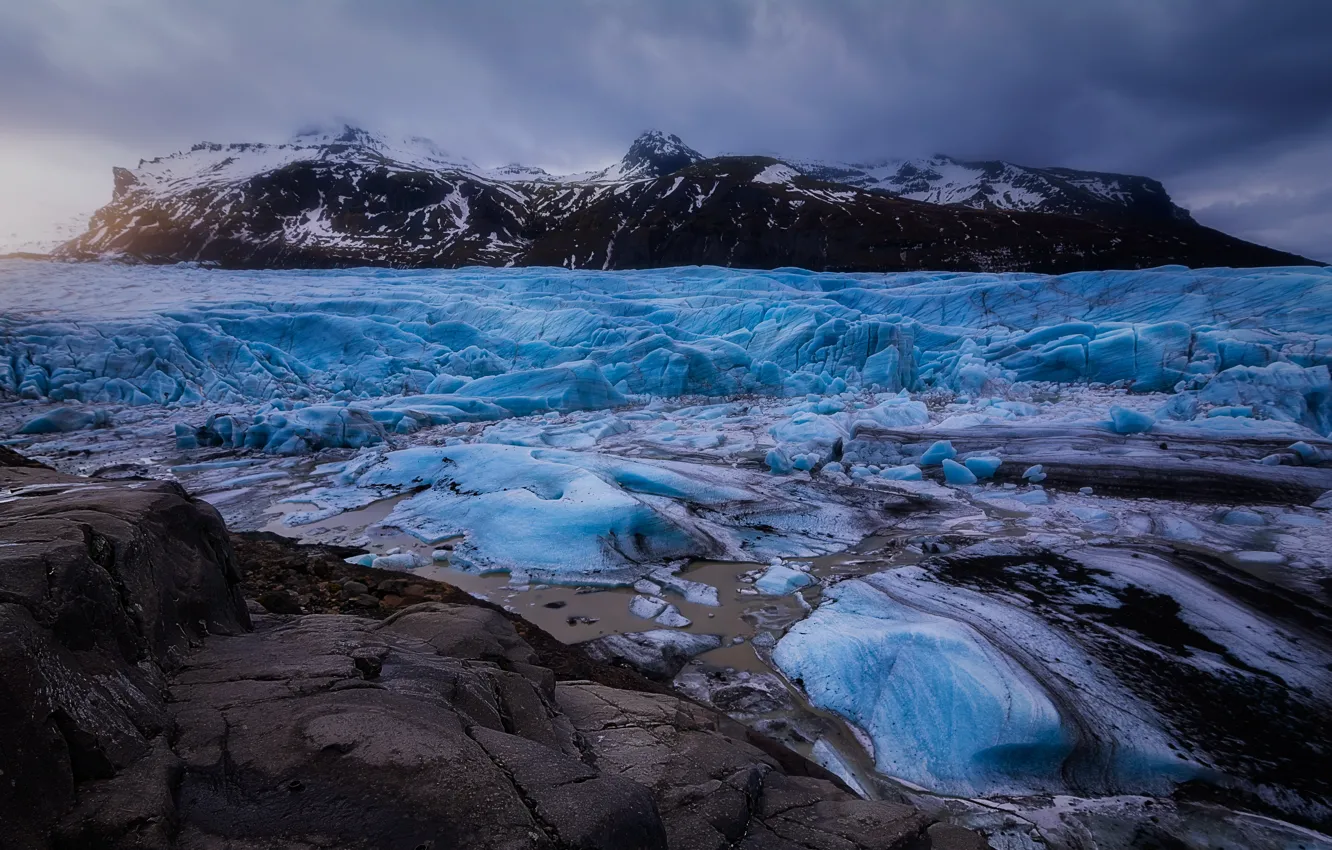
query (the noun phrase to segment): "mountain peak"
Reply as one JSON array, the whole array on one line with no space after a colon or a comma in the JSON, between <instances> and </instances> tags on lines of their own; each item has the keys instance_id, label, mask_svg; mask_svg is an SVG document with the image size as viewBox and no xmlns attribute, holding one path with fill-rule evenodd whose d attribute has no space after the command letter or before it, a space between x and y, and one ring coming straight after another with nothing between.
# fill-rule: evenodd
<instances>
[{"instance_id":1,"label":"mountain peak","mask_svg":"<svg viewBox=\"0 0 1332 850\"><path fill-rule=\"evenodd\" d=\"M641 134L632 144L622 160L622 173L627 176L658 177L665 176L702 160L704 156L688 146L675 134L668 135L658 130L650 130Z\"/></svg>"},{"instance_id":2,"label":"mountain peak","mask_svg":"<svg viewBox=\"0 0 1332 850\"><path fill-rule=\"evenodd\" d=\"M303 128L295 134L290 143L300 145L337 144L373 144L383 140L380 135L348 123L337 125L312 125Z\"/></svg>"}]
</instances>

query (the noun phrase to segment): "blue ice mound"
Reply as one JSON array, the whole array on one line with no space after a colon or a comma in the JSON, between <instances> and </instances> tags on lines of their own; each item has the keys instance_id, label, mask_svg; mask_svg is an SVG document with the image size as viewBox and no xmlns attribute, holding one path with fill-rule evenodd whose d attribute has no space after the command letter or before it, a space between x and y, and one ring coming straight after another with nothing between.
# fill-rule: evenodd
<instances>
[{"instance_id":1,"label":"blue ice mound","mask_svg":"<svg viewBox=\"0 0 1332 850\"><path fill-rule=\"evenodd\" d=\"M950 441L942 440L933 443L921 456L919 461L921 466L932 466L939 465L944 461L956 457L957 453Z\"/></svg>"},{"instance_id":2,"label":"blue ice mound","mask_svg":"<svg viewBox=\"0 0 1332 850\"><path fill-rule=\"evenodd\" d=\"M593 447L606 438L627 432L630 428L624 421L614 416L609 416L559 426L501 423L488 429L483 438L484 442L539 447L548 447L572 449L585 449Z\"/></svg>"},{"instance_id":3,"label":"blue ice mound","mask_svg":"<svg viewBox=\"0 0 1332 850\"><path fill-rule=\"evenodd\" d=\"M918 612L901 604L864 580L848 580L827 589L823 603L805 620L793 626L774 649L773 660L787 677L801 684L815 706L839 714L864 731L874 743L875 765L881 771L945 793L968 794L1044 781L1056 787L1060 765L1073 746L1054 704L1026 670L960 622Z\"/></svg>"},{"instance_id":4,"label":"blue ice mound","mask_svg":"<svg viewBox=\"0 0 1332 850\"><path fill-rule=\"evenodd\" d=\"M571 411L607 408L625 403L625 398L610 383L597 365L589 361L581 361L554 367L481 378L465 384L454 394L466 397L487 399L504 408L513 416L522 416L545 411Z\"/></svg>"},{"instance_id":5,"label":"blue ice mound","mask_svg":"<svg viewBox=\"0 0 1332 850\"><path fill-rule=\"evenodd\" d=\"M809 574L781 565L775 565L769 567L755 582L755 588L764 594L776 596L787 595L813 583L814 579Z\"/></svg>"},{"instance_id":6,"label":"blue ice mound","mask_svg":"<svg viewBox=\"0 0 1332 850\"><path fill-rule=\"evenodd\" d=\"M891 429L906 428L928 425L930 421L928 410L924 404L919 401L914 401L904 395L900 395L884 401L873 407L856 411L853 428L870 425Z\"/></svg>"},{"instance_id":7,"label":"blue ice mound","mask_svg":"<svg viewBox=\"0 0 1332 850\"><path fill-rule=\"evenodd\" d=\"M1110 408L1110 422L1111 430L1118 434L1129 434L1144 433L1150 431L1155 423L1154 418L1149 414L1119 406Z\"/></svg>"},{"instance_id":8,"label":"blue ice mound","mask_svg":"<svg viewBox=\"0 0 1332 850\"><path fill-rule=\"evenodd\" d=\"M88 410L66 407L60 407L28 420L18 431L19 434L29 435L59 433L65 433L110 425L112 419L106 410Z\"/></svg>"},{"instance_id":9,"label":"blue ice mound","mask_svg":"<svg viewBox=\"0 0 1332 850\"><path fill-rule=\"evenodd\" d=\"M978 479L992 479L1002 465L1002 460L996 457L986 456L975 456L964 459L964 466Z\"/></svg>"},{"instance_id":10,"label":"blue ice mound","mask_svg":"<svg viewBox=\"0 0 1332 850\"><path fill-rule=\"evenodd\" d=\"M323 510L295 516L296 523L315 519L395 495L423 491L397 504L382 524L406 532L428 545L458 537L450 562L454 567L481 572L511 572L569 583L622 583L631 565L663 562L696 555L723 554L712 535L670 501L704 507L757 498L747 490L653 465L606 455L503 444L481 443L440 448L422 447L360 457L335 476L334 486L302 497Z\"/></svg>"},{"instance_id":11,"label":"blue ice mound","mask_svg":"<svg viewBox=\"0 0 1332 850\"><path fill-rule=\"evenodd\" d=\"M1326 363L1307 367L1288 362L1277 362L1266 365L1238 365L1217 374L1196 394L1201 401L1224 407L1248 407L1272 419L1299 424L1325 435L1332 433L1332 376Z\"/></svg>"}]
</instances>

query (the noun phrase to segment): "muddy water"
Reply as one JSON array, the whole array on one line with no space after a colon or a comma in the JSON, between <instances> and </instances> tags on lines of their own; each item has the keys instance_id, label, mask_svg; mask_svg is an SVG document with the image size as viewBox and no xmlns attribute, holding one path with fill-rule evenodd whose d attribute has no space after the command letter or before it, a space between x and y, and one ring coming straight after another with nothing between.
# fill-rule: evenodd
<instances>
[{"instance_id":1,"label":"muddy water","mask_svg":"<svg viewBox=\"0 0 1332 850\"><path fill-rule=\"evenodd\" d=\"M722 647L695 658L686 671L732 683L756 675L786 691L788 707L743 718L807 757L812 757L814 742L821 739L842 755L844 772L849 772L867 796L882 796L883 778L876 778L864 737L836 716L810 705L798 688L777 676L770 649L790 626L804 618L817 604L826 583L916 562L922 555L918 548L906 546L903 536L873 535L841 553L787 562L806 566L819 581L788 596L759 595L752 582L768 565L750 562L694 561L681 570L680 577L718 588L718 607L695 604L665 590L662 595L692 621L683 631L722 636ZM452 568L445 560L414 570L421 576L449 583L474 595L504 606L565 642L574 644L604 635L660 628L655 622L634 616L628 608L636 592L631 588L581 587L515 583L507 573L479 574ZM436 548L396 530L378 525L407 495L388 499L318 522L293 528L282 523L285 515L304 509L302 504L275 505L263 530L311 542L356 545L378 554L393 549L416 552L429 561Z\"/></svg>"},{"instance_id":2,"label":"muddy water","mask_svg":"<svg viewBox=\"0 0 1332 850\"><path fill-rule=\"evenodd\" d=\"M703 657L708 663L754 671L768 669L749 643L765 631L774 641L792 624L803 618L818 600L820 585L816 583L792 595L777 597L761 595L752 586L752 580L767 567L763 563L696 560L681 570L680 577L718 588L719 607L696 604L666 590L661 594L692 622L683 631L722 636L725 645ZM567 643L577 643L605 635L660 628L657 623L630 614L629 605L636 593L633 589L517 583L506 573L483 574L452 568L445 559L414 570L415 574L454 585L469 593L506 607ZM302 503L274 505L262 530L308 542L359 546L377 554L394 549L415 552L429 562L439 547L449 548L449 542L428 546L406 533L379 525L399 502L412 497L408 493L296 528L283 524L284 516L304 510ZM822 580L853 576L916 561L920 552L904 548L894 537L872 536L846 551L797 562L809 565L810 573Z\"/></svg>"}]
</instances>

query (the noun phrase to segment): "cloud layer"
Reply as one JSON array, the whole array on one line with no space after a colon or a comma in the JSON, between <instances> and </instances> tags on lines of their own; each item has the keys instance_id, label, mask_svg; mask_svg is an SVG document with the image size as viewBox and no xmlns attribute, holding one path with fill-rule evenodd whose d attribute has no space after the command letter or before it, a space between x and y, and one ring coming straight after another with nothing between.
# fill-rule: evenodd
<instances>
[{"instance_id":1,"label":"cloud layer","mask_svg":"<svg viewBox=\"0 0 1332 850\"><path fill-rule=\"evenodd\" d=\"M1318 0L1085 0L788 0L481 0L477 2L273 0L135 0L95 5L73 0L41 0L0 6L0 151L48 149L31 168L73 170L86 161L166 153L199 140L281 140L303 125L348 120L379 131L425 135L484 164L522 161L561 171L598 166L618 157L637 132L652 126L674 132L705 153L739 151L854 159L934 153L1142 173L1158 177L1200 220L1269 244L1332 260L1332 235L1328 231L1332 136L1332 5ZM78 165L49 152L51 137L82 150ZM94 204L109 195L109 176L102 170ZM14 218L24 199L0 200Z\"/></svg>"}]
</instances>

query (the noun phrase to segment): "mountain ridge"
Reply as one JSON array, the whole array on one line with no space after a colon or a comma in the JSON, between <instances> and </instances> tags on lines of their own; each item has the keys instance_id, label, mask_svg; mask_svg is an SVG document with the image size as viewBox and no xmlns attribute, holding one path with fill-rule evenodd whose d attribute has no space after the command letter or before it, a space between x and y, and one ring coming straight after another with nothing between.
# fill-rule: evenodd
<instances>
[{"instance_id":1,"label":"mountain ridge","mask_svg":"<svg viewBox=\"0 0 1332 850\"><path fill-rule=\"evenodd\" d=\"M743 265L760 269L793 264L820 270L883 271L922 269L1059 272L1095 268L1165 265L1278 265L1310 263L1303 258L1248 243L1198 225L1152 178L1055 168L1036 169L999 161L968 163L937 155L927 161L887 160L867 165L749 156L706 157L675 136L652 130L636 139L620 161L599 171L557 176L519 163L485 169L422 138L394 140L349 126L337 131L304 133L285 143L203 143L167 156L141 160L137 169L116 168L113 200L93 216L87 232L54 250L55 259L118 259L146 263L200 262L232 267L445 266L547 264L612 269L684 264Z\"/></svg>"}]
</instances>

